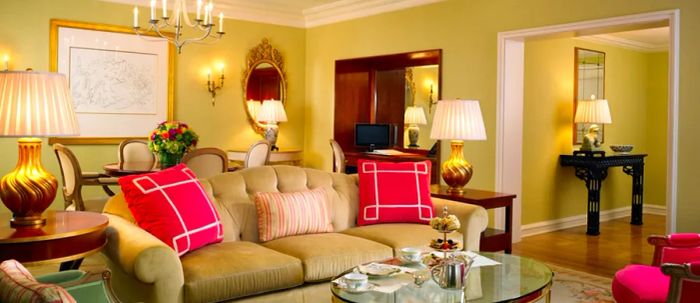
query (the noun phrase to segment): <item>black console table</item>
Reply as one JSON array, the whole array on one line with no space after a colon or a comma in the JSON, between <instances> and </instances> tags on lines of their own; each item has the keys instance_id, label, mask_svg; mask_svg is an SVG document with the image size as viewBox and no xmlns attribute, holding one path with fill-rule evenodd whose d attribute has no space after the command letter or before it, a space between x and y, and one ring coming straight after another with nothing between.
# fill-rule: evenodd
<instances>
[{"instance_id":1,"label":"black console table","mask_svg":"<svg viewBox=\"0 0 700 303\"><path fill-rule=\"evenodd\" d=\"M644 154L615 154L606 156L603 151L587 152L575 151L573 155L560 155L560 164L563 166L574 166L576 177L585 181L588 193L587 235L599 235L600 197L600 193L602 182L607 176L607 169L610 167L619 166L623 167L623 171L632 177L632 193L631 224L636 225L642 225L644 158L648 155Z\"/></svg>"}]
</instances>

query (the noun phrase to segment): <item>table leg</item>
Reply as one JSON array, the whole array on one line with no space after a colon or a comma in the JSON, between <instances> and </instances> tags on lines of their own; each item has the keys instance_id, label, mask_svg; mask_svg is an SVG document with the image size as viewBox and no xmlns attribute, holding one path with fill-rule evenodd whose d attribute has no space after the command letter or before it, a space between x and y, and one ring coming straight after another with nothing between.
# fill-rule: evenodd
<instances>
[{"instance_id":1,"label":"table leg","mask_svg":"<svg viewBox=\"0 0 700 303\"><path fill-rule=\"evenodd\" d=\"M60 265L59 271L74 270L80 269L79 268L83 260L83 258L80 258L80 259L63 262Z\"/></svg>"},{"instance_id":2,"label":"table leg","mask_svg":"<svg viewBox=\"0 0 700 303\"><path fill-rule=\"evenodd\" d=\"M599 229L600 203L600 193L602 185L602 181L607 177L607 168L594 168L576 167L576 176L580 179L585 181L588 193L587 204L588 213L587 214L587 235L599 235L600 233Z\"/></svg>"},{"instance_id":3,"label":"table leg","mask_svg":"<svg viewBox=\"0 0 700 303\"><path fill-rule=\"evenodd\" d=\"M511 254L512 250L512 206L506 206L505 209L505 231L509 236L507 240L508 242L505 251L506 254Z\"/></svg>"},{"instance_id":4,"label":"table leg","mask_svg":"<svg viewBox=\"0 0 700 303\"><path fill-rule=\"evenodd\" d=\"M632 197L631 224L636 225L643 225L643 188L644 162L630 166L623 167L623 171L628 175L632 176L633 180L632 189Z\"/></svg>"}]
</instances>

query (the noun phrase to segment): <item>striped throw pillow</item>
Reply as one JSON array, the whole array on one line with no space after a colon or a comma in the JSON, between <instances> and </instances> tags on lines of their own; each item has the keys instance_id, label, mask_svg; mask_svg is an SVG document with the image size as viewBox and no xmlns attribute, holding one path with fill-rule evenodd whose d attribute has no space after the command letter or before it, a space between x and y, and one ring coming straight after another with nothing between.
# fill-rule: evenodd
<instances>
[{"instance_id":1,"label":"striped throw pillow","mask_svg":"<svg viewBox=\"0 0 700 303\"><path fill-rule=\"evenodd\" d=\"M255 201L258 217L258 222L259 240L263 242L288 236L304 234L332 232L333 230L330 205L326 191L322 188L317 188L312 190L287 193L271 192L255 194Z\"/></svg>"},{"instance_id":2,"label":"striped throw pillow","mask_svg":"<svg viewBox=\"0 0 700 303\"><path fill-rule=\"evenodd\" d=\"M35 303L61 303L65 302L76 303L74 299L66 290L59 286L51 284L43 284L36 281L29 271L16 260L6 260L0 264L0 302Z\"/></svg>"}]
</instances>

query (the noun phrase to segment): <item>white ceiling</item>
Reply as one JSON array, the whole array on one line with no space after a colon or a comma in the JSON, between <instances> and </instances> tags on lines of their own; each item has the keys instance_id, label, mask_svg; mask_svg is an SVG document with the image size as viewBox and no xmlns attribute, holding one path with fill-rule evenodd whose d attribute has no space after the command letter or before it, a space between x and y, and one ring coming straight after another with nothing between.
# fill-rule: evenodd
<instances>
[{"instance_id":1,"label":"white ceiling","mask_svg":"<svg viewBox=\"0 0 700 303\"><path fill-rule=\"evenodd\" d=\"M652 52L667 51L669 46L669 36L670 34L669 27L661 27L604 34L579 37L581 39L604 44L612 45L644 52Z\"/></svg>"},{"instance_id":2,"label":"white ceiling","mask_svg":"<svg viewBox=\"0 0 700 303\"><path fill-rule=\"evenodd\" d=\"M434 3L446 0L214 0L214 13L223 12L227 18L274 24L306 28L348 20ZM102 1L144 6L150 6L150 0L102 0ZM186 0L190 13L195 10L195 0ZM172 7L173 0L168 0L169 7ZM159 8L162 0L157 1Z\"/></svg>"}]
</instances>

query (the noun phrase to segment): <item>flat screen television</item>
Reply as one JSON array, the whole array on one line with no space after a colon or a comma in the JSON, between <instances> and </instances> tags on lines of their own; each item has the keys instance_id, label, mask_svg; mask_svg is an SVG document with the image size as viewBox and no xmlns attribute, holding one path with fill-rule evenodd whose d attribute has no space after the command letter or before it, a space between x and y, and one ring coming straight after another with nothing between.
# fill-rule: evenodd
<instances>
[{"instance_id":1,"label":"flat screen television","mask_svg":"<svg viewBox=\"0 0 700 303\"><path fill-rule=\"evenodd\" d=\"M367 147L370 152L375 148L380 147L388 147L392 146L391 128L392 128L390 124L380 124L358 123L355 126L355 146L362 147Z\"/></svg>"}]
</instances>

